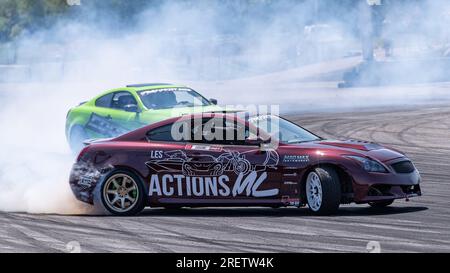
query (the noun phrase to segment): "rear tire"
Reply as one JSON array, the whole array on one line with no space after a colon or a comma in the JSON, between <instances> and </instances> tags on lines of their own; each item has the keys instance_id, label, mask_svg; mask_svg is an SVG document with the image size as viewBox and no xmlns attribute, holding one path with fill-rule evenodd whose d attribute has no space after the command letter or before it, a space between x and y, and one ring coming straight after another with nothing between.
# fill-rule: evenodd
<instances>
[{"instance_id":1,"label":"rear tire","mask_svg":"<svg viewBox=\"0 0 450 273\"><path fill-rule=\"evenodd\" d=\"M338 175L334 169L327 167L317 168L309 173L305 185L305 195L308 206L311 212L316 215L330 215L336 213L339 207L341 198L341 187Z\"/></svg>"},{"instance_id":2,"label":"rear tire","mask_svg":"<svg viewBox=\"0 0 450 273\"><path fill-rule=\"evenodd\" d=\"M382 201L370 202L368 203L371 207L376 208L384 208L388 206L389 206L394 203L394 200L385 200L387 201Z\"/></svg>"},{"instance_id":3,"label":"rear tire","mask_svg":"<svg viewBox=\"0 0 450 273\"><path fill-rule=\"evenodd\" d=\"M130 216L138 214L145 208L146 202L146 191L141 179L133 173L125 170L116 170L111 173L105 178L100 187L100 191L98 193L103 206L109 212L114 215L121 216Z\"/></svg>"}]
</instances>

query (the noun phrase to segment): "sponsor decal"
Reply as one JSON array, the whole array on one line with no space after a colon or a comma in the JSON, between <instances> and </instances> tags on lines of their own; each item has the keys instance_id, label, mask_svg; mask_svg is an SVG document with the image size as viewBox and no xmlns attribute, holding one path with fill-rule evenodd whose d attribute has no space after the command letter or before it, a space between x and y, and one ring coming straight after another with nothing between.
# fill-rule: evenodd
<instances>
[{"instance_id":1,"label":"sponsor decal","mask_svg":"<svg viewBox=\"0 0 450 273\"><path fill-rule=\"evenodd\" d=\"M266 172L259 174L255 171L251 171L247 176L240 172L233 186L228 175L214 176L208 176L204 177L200 176L186 176L179 174L165 174L160 178L157 174L153 174L150 181L149 194L151 196L164 196L168 197L175 196L195 196L199 197L204 196L219 196L223 197L243 195L250 197L265 197L277 195L280 189L259 190L259 186L266 180L267 176Z\"/></svg>"},{"instance_id":2,"label":"sponsor decal","mask_svg":"<svg viewBox=\"0 0 450 273\"><path fill-rule=\"evenodd\" d=\"M117 123L112 121L111 118L104 117L94 113L92 113L90 118L88 122L85 127L88 129L100 134L108 137L112 137L123 134L130 131L125 128L121 126Z\"/></svg>"},{"instance_id":3,"label":"sponsor decal","mask_svg":"<svg viewBox=\"0 0 450 273\"><path fill-rule=\"evenodd\" d=\"M153 93L162 92L168 92L183 91L188 92L193 90L189 88L177 87L168 87L170 88L166 88L154 89L145 91L141 91L140 94L142 96L148 95Z\"/></svg>"},{"instance_id":4,"label":"sponsor decal","mask_svg":"<svg viewBox=\"0 0 450 273\"><path fill-rule=\"evenodd\" d=\"M283 162L286 163L308 163L309 161L309 155L285 155L283 159Z\"/></svg>"},{"instance_id":5,"label":"sponsor decal","mask_svg":"<svg viewBox=\"0 0 450 273\"><path fill-rule=\"evenodd\" d=\"M77 179L76 183L80 190L85 190L92 187L104 172L106 170L110 168L110 166L108 166L100 170L96 169L92 164L84 163L80 163L73 166L72 175L77 178Z\"/></svg>"},{"instance_id":6,"label":"sponsor decal","mask_svg":"<svg viewBox=\"0 0 450 273\"><path fill-rule=\"evenodd\" d=\"M187 146L186 144L186 149L192 150L207 151L215 151L217 152L222 151L222 147L217 145L201 145L193 144L195 145L188 144Z\"/></svg>"},{"instance_id":7,"label":"sponsor decal","mask_svg":"<svg viewBox=\"0 0 450 273\"><path fill-rule=\"evenodd\" d=\"M154 159L145 163L154 172L151 176L149 191L149 196L221 196L223 197L243 195L251 197L265 197L277 195L280 189L271 189L261 190L261 186L267 178L266 168L271 167L275 169L279 161L279 157L276 151L271 151L266 153L266 157L261 164L253 164L246 158L246 154L235 151L225 151L217 156L209 154L196 154L195 157L190 157L182 150L166 151L162 160ZM234 180L230 177L236 177Z\"/></svg>"},{"instance_id":8,"label":"sponsor decal","mask_svg":"<svg viewBox=\"0 0 450 273\"><path fill-rule=\"evenodd\" d=\"M82 176L79 181L79 186L83 186L87 188L91 187L92 183L94 178L91 176Z\"/></svg>"},{"instance_id":9,"label":"sponsor decal","mask_svg":"<svg viewBox=\"0 0 450 273\"><path fill-rule=\"evenodd\" d=\"M151 151L150 154L150 158L153 159L162 159L163 157L163 151L159 150L154 150L156 151Z\"/></svg>"}]
</instances>

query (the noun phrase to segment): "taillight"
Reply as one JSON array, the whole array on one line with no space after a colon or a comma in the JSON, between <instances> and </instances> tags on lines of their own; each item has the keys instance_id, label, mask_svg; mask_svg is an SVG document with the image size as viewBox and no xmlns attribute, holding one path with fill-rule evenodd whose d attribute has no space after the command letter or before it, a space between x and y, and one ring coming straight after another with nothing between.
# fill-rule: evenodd
<instances>
[{"instance_id":1,"label":"taillight","mask_svg":"<svg viewBox=\"0 0 450 273\"><path fill-rule=\"evenodd\" d=\"M89 149L89 146L87 146L83 148L78 155L76 162L79 162Z\"/></svg>"}]
</instances>

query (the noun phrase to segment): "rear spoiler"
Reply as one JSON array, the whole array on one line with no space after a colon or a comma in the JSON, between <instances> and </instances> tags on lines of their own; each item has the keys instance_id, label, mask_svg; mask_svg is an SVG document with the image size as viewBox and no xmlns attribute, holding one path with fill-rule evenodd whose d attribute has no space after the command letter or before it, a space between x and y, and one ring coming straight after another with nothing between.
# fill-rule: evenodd
<instances>
[{"instance_id":1,"label":"rear spoiler","mask_svg":"<svg viewBox=\"0 0 450 273\"><path fill-rule=\"evenodd\" d=\"M82 142L86 146L92 145L90 144L105 142L110 140L113 138L101 138L99 139L88 139Z\"/></svg>"}]
</instances>

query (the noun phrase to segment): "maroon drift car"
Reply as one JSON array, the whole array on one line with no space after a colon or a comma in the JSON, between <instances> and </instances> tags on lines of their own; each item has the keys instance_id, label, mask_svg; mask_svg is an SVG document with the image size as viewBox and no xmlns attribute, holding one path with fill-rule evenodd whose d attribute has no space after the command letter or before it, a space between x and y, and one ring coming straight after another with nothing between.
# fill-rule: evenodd
<instances>
[{"instance_id":1,"label":"maroon drift car","mask_svg":"<svg viewBox=\"0 0 450 273\"><path fill-rule=\"evenodd\" d=\"M170 119L144 127L115 138L90 142L80 153L71 173L70 184L75 196L81 201L100 206L117 215L133 215L139 213L145 206L175 208L179 207L224 206L263 206L274 207L307 205L314 214L325 215L335 213L340 204L355 203L366 203L375 207L384 207L392 204L395 199L421 196L419 173L411 161L401 152L372 143L352 140L344 141L325 140L295 124L279 117L270 115L252 116L247 113L230 114L204 113Z\"/></svg>"}]
</instances>

